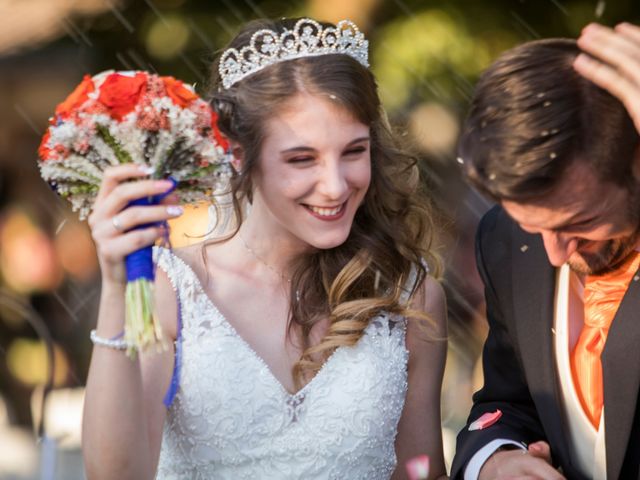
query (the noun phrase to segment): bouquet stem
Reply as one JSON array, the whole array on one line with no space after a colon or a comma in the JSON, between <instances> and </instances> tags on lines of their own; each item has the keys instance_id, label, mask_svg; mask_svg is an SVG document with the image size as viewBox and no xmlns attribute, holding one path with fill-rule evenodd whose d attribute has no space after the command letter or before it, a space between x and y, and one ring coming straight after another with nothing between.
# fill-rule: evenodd
<instances>
[{"instance_id":1,"label":"bouquet stem","mask_svg":"<svg viewBox=\"0 0 640 480\"><path fill-rule=\"evenodd\" d=\"M154 299L154 289L153 282L145 278L141 278L127 283L126 292L125 339L129 346L127 352L131 358L135 358L137 350L142 350L152 346L159 346L162 350L165 346L161 328L153 313Z\"/></svg>"},{"instance_id":2,"label":"bouquet stem","mask_svg":"<svg viewBox=\"0 0 640 480\"><path fill-rule=\"evenodd\" d=\"M125 293L125 330L124 337L129 346L127 353L133 359L137 350L142 350L154 346L163 351L167 346L164 340L161 327L154 314L154 285L155 275L152 246L148 246L129 254L125 259L128 281ZM174 186L167 192L159 196L141 198L129 203L131 205L155 205L176 187L176 182L172 179ZM143 228L150 225L143 225L137 228Z\"/></svg>"}]
</instances>

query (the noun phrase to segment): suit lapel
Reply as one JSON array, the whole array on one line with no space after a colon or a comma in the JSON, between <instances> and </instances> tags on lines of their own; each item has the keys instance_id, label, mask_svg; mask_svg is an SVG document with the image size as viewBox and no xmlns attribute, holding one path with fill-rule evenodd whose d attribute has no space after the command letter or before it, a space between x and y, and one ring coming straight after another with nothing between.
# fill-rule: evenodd
<instances>
[{"instance_id":1,"label":"suit lapel","mask_svg":"<svg viewBox=\"0 0 640 480\"><path fill-rule=\"evenodd\" d=\"M529 388L540 418L556 457L563 459L563 464L571 463L565 434L566 422L561 410L561 401L556 370L552 331L554 311L555 270L549 263L540 236L529 235L514 225L512 252L514 313L516 320L517 336Z\"/></svg>"},{"instance_id":2,"label":"suit lapel","mask_svg":"<svg viewBox=\"0 0 640 480\"><path fill-rule=\"evenodd\" d=\"M611 326L602 356L604 385L606 458L607 462L607 478L618 478L627 448L638 399L638 392L640 385L640 330L639 326L640 314L640 281L632 280Z\"/></svg>"}]
</instances>

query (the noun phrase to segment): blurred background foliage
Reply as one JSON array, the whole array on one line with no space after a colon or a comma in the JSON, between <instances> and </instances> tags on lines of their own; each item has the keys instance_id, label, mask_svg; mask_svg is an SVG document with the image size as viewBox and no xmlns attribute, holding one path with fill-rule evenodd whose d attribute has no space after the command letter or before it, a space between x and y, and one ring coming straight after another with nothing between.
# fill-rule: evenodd
<instances>
[{"instance_id":1,"label":"blurred background foliage","mask_svg":"<svg viewBox=\"0 0 640 480\"><path fill-rule=\"evenodd\" d=\"M36 165L36 150L50 114L86 73L94 74L107 69L146 69L185 80L206 96L211 61L243 22L260 17L310 16L323 20L353 19L366 33L370 41L370 59L390 119L421 156L427 183L442 221L440 244L446 268L444 283L449 302L450 348L443 399L446 452L450 458L455 434L467 415L472 391L478 387L478 358L485 333L482 296L473 256L473 237L476 223L489 204L461 182L456 162L455 145L462 119L479 73L502 51L524 41L553 36L576 37L585 25L594 20L611 26L620 21L640 22L639 0L249 0L0 0L0 478L33 478L44 472L43 478L82 478L79 450L79 423L82 405L82 390L90 356L89 330L95 325L99 288L98 266L88 229L40 179ZM175 246L193 241L189 236L204 233L207 221L206 208L195 208L173 226L172 236ZM39 426L55 443L34 441Z\"/></svg>"}]
</instances>

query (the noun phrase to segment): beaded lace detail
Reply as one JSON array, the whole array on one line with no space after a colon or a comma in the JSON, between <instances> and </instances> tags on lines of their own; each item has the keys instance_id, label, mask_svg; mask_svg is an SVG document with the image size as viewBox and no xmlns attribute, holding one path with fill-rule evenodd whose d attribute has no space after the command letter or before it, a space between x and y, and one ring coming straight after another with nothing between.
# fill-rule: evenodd
<instances>
[{"instance_id":1,"label":"beaded lace detail","mask_svg":"<svg viewBox=\"0 0 640 480\"><path fill-rule=\"evenodd\" d=\"M389 479L396 466L394 443L407 389L407 370L408 352L405 346L405 318L384 313L372 320L359 342L351 347L340 347L330 356L315 377L295 394L290 394L273 375L266 364L237 333L207 296L193 270L170 250L155 248L158 266L166 272L181 301L183 355L180 388L168 412L164 427L157 479L351 479Z\"/></svg>"}]
</instances>

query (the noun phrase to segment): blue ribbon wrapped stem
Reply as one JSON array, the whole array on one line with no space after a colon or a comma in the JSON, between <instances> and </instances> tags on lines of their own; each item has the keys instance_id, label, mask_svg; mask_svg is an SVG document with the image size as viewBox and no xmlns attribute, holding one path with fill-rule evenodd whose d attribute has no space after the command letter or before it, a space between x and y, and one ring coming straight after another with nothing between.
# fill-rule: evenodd
<instances>
[{"instance_id":1,"label":"blue ribbon wrapped stem","mask_svg":"<svg viewBox=\"0 0 640 480\"><path fill-rule=\"evenodd\" d=\"M130 346L126 353L131 357L135 357L136 351L141 350L154 346L162 350L166 348L159 322L154 317L154 291L155 269L153 261L152 246L147 246L130 254L124 259L127 273L125 327L125 339ZM166 192L160 195L140 198L130 202L128 206L146 206L157 205L170 193L175 189L177 183L174 179L170 178L174 185ZM147 228L153 224L145 224L135 228Z\"/></svg>"}]
</instances>

